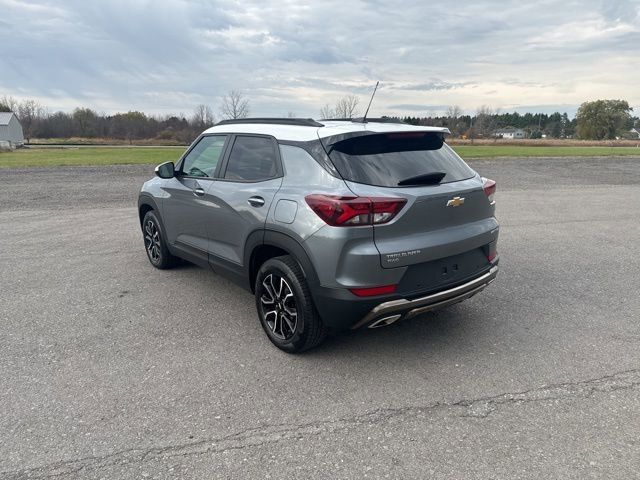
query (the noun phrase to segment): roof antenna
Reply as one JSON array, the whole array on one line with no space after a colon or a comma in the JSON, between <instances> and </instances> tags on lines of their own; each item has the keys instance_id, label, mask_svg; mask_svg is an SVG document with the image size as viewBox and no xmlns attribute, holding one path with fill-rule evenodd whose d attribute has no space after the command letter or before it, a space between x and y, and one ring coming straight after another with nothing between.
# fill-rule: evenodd
<instances>
[{"instance_id":1,"label":"roof antenna","mask_svg":"<svg viewBox=\"0 0 640 480\"><path fill-rule=\"evenodd\" d=\"M371 104L377 90L379 83L379 81L377 81L369 103L363 118L362 119L362 123L366 123L366 120Z\"/></svg>"}]
</instances>

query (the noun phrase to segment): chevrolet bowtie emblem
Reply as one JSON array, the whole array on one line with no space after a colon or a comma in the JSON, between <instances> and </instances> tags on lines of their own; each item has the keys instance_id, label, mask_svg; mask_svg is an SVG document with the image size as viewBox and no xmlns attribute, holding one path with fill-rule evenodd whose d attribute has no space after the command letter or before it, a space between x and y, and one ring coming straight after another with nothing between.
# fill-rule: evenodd
<instances>
[{"instance_id":1,"label":"chevrolet bowtie emblem","mask_svg":"<svg viewBox=\"0 0 640 480\"><path fill-rule=\"evenodd\" d=\"M465 203L465 198L463 197L457 197L457 196L447 201L447 207L457 207Z\"/></svg>"}]
</instances>

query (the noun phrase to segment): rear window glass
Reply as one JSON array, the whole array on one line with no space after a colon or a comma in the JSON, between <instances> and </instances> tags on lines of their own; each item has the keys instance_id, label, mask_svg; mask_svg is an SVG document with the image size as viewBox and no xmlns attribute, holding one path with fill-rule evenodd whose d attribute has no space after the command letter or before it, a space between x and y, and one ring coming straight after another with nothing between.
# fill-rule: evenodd
<instances>
[{"instance_id":1,"label":"rear window glass","mask_svg":"<svg viewBox=\"0 0 640 480\"><path fill-rule=\"evenodd\" d=\"M448 183L471 178L476 174L443 140L441 135L428 132L397 132L399 133L379 134L354 137L336 143L329 148L329 155L342 177L353 182L386 187L394 187L400 184L408 186L413 184L407 180L417 177L437 178L434 183ZM423 178L422 183L416 181L416 185L425 183Z\"/></svg>"}]
</instances>

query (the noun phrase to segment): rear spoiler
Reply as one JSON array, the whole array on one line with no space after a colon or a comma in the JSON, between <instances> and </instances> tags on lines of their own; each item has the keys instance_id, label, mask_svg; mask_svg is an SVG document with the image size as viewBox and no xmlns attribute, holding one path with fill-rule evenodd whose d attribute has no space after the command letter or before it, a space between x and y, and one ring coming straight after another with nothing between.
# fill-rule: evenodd
<instances>
[{"instance_id":1,"label":"rear spoiler","mask_svg":"<svg viewBox=\"0 0 640 480\"><path fill-rule=\"evenodd\" d=\"M419 133L421 132L428 133L440 136L444 139L444 137L451 134L450 130L445 127L433 128L422 130L417 129L392 131L373 131L369 130L361 131L357 131L320 138L321 142L328 152L332 146L340 142L351 138L374 135L381 135L409 133Z\"/></svg>"}]
</instances>

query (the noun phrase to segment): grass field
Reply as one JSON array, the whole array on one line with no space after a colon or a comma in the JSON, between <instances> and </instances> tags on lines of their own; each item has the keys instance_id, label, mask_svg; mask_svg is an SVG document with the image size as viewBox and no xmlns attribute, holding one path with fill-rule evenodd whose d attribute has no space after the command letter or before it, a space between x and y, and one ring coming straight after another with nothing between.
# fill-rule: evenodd
<instances>
[{"instance_id":1,"label":"grass field","mask_svg":"<svg viewBox=\"0 0 640 480\"><path fill-rule=\"evenodd\" d=\"M186 147L81 147L79 148L34 148L22 149L12 152L0 153L0 168L40 167L72 165L154 164L158 164L167 161L176 161L184 151ZM453 148L464 158L525 157L602 156L640 156L640 147L576 146L532 146L510 145L454 145Z\"/></svg>"},{"instance_id":2,"label":"grass field","mask_svg":"<svg viewBox=\"0 0 640 480\"><path fill-rule=\"evenodd\" d=\"M570 157L593 156L640 156L640 148L636 147L583 146L532 146L510 145L455 145L451 147L463 158L482 158L505 157Z\"/></svg>"},{"instance_id":3,"label":"grass field","mask_svg":"<svg viewBox=\"0 0 640 480\"><path fill-rule=\"evenodd\" d=\"M175 161L179 159L186 147L118 147L114 148L98 147L83 147L79 148L36 148L20 149L13 152L0 153L0 168L39 167L56 166L89 165L140 164L157 164L168 161Z\"/></svg>"}]
</instances>

